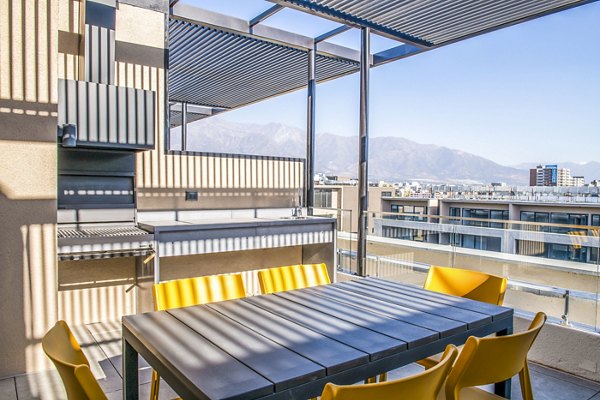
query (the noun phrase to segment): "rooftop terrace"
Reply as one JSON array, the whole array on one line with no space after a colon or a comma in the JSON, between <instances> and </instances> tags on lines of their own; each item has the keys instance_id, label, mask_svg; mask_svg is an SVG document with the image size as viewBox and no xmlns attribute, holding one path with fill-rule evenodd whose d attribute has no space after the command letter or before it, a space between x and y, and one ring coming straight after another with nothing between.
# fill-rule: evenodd
<instances>
[{"instance_id":1,"label":"rooftop terrace","mask_svg":"<svg viewBox=\"0 0 600 400\"><path fill-rule=\"evenodd\" d=\"M576 227L586 235L546 231L543 227L514 235L528 235L524 254L511 254L457 245L459 234L463 243L480 243L502 236L501 227L383 218L380 210L368 209L368 101L370 69L496 30L592 2L571 0L462 2L458 1L404 2L401 7L397 1L278 0L267 2L254 17L242 18L200 8L189 1L92 0L40 1L22 0L0 5L0 51L9 55L0 61L0 168L0 206L3 228L0 232L1 302L0 324L8 333L0 339L0 398L65 398L56 374L41 350L42 335L60 318L69 321L92 361L92 370L111 399L122 397L120 317L152 310L151 284L181 277L244 271L251 294L257 294L256 269L323 261L338 280L349 278L344 272L385 277L420 285L425 267L438 264L479 269L541 285L573 291L573 296L541 297L542 290L512 290L507 304L526 311L546 309L552 318L531 358L534 363L534 389L539 398L600 399L598 316L600 277L597 226ZM187 123L307 87L307 151L305 159L193 152L186 147ZM360 175L354 198L357 210L349 217L342 205L324 213L328 220L304 218L317 210L314 203L315 100L317 83L356 73L360 74ZM262 23L286 8L334 23L332 30L310 37ZM335 44L330 39L350 29L359 31L363 41L359 50ZM585 260L569 260L566 266L537 256L551 252L585 255ZM398 238L376 234L374 220L401 228ZM571 298L571 321L587 326L587 330L566 326L561 314ZM393 46L380 51L371 51L371 37L390 39ZM149 367L141 367L142 394L147 395ZM173 149L169 138L181 135L181 148ZM68 229L83 237L64 237ZM161 396L172 398L173 393L162 389ZM394 376L415 371L410 366Z\"/></svg>"}]
</instances>

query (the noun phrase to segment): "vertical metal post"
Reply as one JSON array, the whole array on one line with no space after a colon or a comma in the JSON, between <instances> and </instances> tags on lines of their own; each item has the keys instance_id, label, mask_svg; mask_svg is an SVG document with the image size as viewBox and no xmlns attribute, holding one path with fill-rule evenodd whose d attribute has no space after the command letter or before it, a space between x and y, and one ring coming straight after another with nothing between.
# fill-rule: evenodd
<instances>
[{"instance_id":1,"label":"vertical metal post","mask_svg":"<svg viewBox=\"0 0 600 400\"><path fill-rule=\"evenodd\" d=\"M306 161L307 167L305 173L305 205L308 215L312 215L314 204L314 186L315 164L315 106L316 84L316 43L313 48L308 53L308 70L307 101L307 138Z\"/></svg>"},{"instance_id":2,"label":"vertical metal post","mask_svg":"<svg viewBox=\"0 0 600 400\"><path fill-rule=\"evenodd\" d=\"M364 276L366 271L367 239L368 197L368 128L369 112L368 108L369 86L370 54L370 29L364 26L361 33L360 96L359 144L359 160L358 205L358 232L357 255L357 272L359 276Z\"/></svg>"},{"instance_id":3,"label":"vertical metal post","mask_svg":"<svg viewBox=\"0 0 600 400\"><path fill-rule=\"evenodd\" d=\"M182 129L181 133L182 137L182 141L181 150L183 151L187 151L187 103L183 102L181 103L182 117Z\"/></svg>"}]
</instances>

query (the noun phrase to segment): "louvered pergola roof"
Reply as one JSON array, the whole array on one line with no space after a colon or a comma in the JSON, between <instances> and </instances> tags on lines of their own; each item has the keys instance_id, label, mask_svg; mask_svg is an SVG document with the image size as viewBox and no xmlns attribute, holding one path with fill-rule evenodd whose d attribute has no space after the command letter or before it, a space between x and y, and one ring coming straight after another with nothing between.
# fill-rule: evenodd
<instances>
[{"instance_id":1,"label":"louvered pergola roof","mask_svg":"<svg viewBox=\"0 0 600 400\"><path fill-rule=\"evenodd\" d=\"M592 2L596 0L475 0L469 1L457 0L321 0L273 0L278 4L294 8L340 22L359 27L365 26L380 34L422 47L433 47L461 40L569 8Z\"/></svg>"},{"instance_id":2,"label":"louvered pergola roof","mask_svg":"<svg viewBox=\"0 0 600 400\"><path fill-rule=\"evenodd\" d=\"M169 102L183 102L205 107L215 111L195 114L194 120L222 111L236 108L306 87L309 61L309 50L316 49L316 78L318 83L360 71L360 51L328 43L325 39L351 28L369 27L373 33L397 40L399 45L369 56L373 67L545 15L592 2L597 0L469 0L272 0L264 5L275 4L260 15L249 21L197 8L172 0L169 24L169 69L168 84ZM262 21L284 7L288 7L342 23L342 27L315 39L263 25Z\"/></svg>"},{"instance_id":3,"label":"louvered pergola roof","mask_svg":"<svg viewBox=\"0 0 600 400\"><path fill-rule=\"evenodd\" d=\"M186 21L171 19L169 31L170 54L169 61L169 96L171 101L184 102L227 109L235 108L307 86L308 50L289 46L266 40L227 31ZM317 54L317 81L323 81L345 75L357 71L359 66L356 61L322 54Z\"/></svg>"},{"instance_id":4,"label":"louvered pergola roof","mask_svg":"<svg viewBox=\"0 0 600 400\"><path fill-rule=\"evenodd\" d=\"M248 21L181 4L173 5L169 23L169 69L168 86L170 102L194 104L223 111L236 108L306 87L308 78L309 51L315 47L315 39L273 28L254 24ZM323 42L316 54L316 80L321 82L357 72L359 68L359 51ZM177 111L172 115L176 126L180 123L181 118ZM193 119L201 119L214 113L197 113Z\"/></svg>"}]
</instances>

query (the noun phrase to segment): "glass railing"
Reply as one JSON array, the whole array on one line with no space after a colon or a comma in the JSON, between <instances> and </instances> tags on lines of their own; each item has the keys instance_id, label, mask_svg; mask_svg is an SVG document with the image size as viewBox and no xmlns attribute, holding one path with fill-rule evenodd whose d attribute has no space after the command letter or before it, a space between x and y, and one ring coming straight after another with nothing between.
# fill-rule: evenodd
<instances>
[{"instance_id":1,"label":"glass railing","mask_svg":"<svg viewBox=\"0 0 600 400\"><path fill-rule=\"evenodd\" d=\"M430 265L449 266L476 270L507 277L509 282L504 304L519 310L529 312L545 311L555 322L600 332L600 262L599 226L542 223L515 221L377 212L369 214L369 230L367 250L366 274L418 285L422 285ZM338 229L338 272L356 273L356 232L351 229Z\"/></svg>"}]
</instances>

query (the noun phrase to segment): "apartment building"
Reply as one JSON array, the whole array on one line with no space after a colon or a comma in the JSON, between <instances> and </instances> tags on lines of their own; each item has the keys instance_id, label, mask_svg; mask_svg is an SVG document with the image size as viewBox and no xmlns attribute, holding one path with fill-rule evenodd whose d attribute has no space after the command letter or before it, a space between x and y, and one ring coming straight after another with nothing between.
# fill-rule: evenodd
<instances>
[{"instance_id":1,"label":"apartment building","mask_svg":"<svg viewBox=\"0 0 600 400\"><path fill-rule=\"evenodd\" d=\"M441 218L412 218L406 215L396 216L383 216L375 221L375 234L385 237L452 245L465 248L588 263L596 263L598 259L598 249L593 240L582 239L594 235L594 230L588 226L600 226L600 204L546 203L521 201L489 200L382 198L382 208L395 212L402 210L414 210L415 204L419 204L418 210L429 210L429 215L436 211Z\"/></svg>"}]
</instances>

